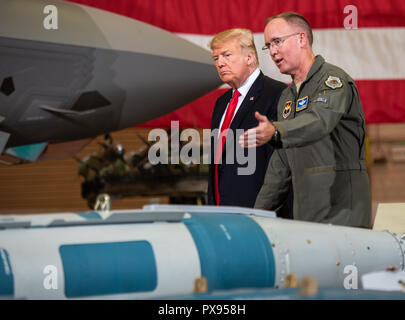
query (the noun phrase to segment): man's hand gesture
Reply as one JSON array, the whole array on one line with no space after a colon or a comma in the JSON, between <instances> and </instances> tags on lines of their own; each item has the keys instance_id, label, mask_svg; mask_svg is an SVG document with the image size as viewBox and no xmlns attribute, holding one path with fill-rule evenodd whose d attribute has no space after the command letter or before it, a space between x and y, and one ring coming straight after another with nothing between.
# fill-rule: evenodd
<instances>
[{"instance_id":1,"label":"man's hand gesture","mask_svg":"<svg viewBox=\"0 0 405 320\"><path fill-rule=\"evenodd\" d=\"M274 125L270 122L266 116L262 115L258 112L255 112L255 117L259 123L257 127L247 130L244 134L239 137L239 143L243 148L252 147L256 147L261 146L268 142L272 138L275 131Z\"/></svg>"}]
</instances>

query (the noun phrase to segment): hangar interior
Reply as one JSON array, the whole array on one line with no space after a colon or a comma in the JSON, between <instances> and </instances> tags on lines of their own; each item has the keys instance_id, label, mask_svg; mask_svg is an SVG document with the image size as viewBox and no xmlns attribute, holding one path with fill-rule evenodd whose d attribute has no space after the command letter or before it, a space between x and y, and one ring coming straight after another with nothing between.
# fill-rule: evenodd
<instances>
[{"instance_id":1,"label":"hangar interior","mask_svg":"<svg viewBox=\"0 0 405 320\"><path fill-rule=\"evenodd\" d=\"M244 299L267 298L280 299L278 289L303 289L307 276L316 275L309 284L317 289L308 295L284 290L291 299L308 297L352 299L405 297L357 291L358 275L379 271L405 276L405 220L395 226L399 231L388 228L370 230L277 218L272 211L226 206L152 206L156 204L206 204L207 165L162 164L152 165L148 152L156 140L148 137L153 129L168 133L172 120L179 121L175 129L196 128L201 140L203 130L210 127L215 100L230 88L223 85L207 46L213 35L228 28L243 27L251 29L259 52L260 71L277 80L290 83L292 77L280 73L267 52L260 50L299 34L279 35L265 44L263 25L269 15L289 11L299 11L311 21L314 34L314 52L347 72L354 80L362 103L366 128L366 159L371 191L373 223L383 214L389 221L394 211L388 204L405 205L405 108L405 72L401 48L405 43L405 8L401 1L371 3L355 0L348 6L344 0L314 4L309 0L280 2L256 0L247 2L223 1L156 0L147 2L143 0L55 0L56 6L48 0L0 0L0 298L33 299L97 298L134 299L177 297L212 298L222 290L231 290L226 298L241 298L233 290L248 289ZM99 210L95 206L97 195L109 194L113 210ZM15 150L39 146L37 157L28 161ZM323 82L334 90L343 86L340 79L330 76ZM392 277L397 291L403 291L405 280ZM299 101L309 101L309 94L298 100L294 111L299 112ZM285 107L290 115L292 101L287 101ZM347 267L355 271L355 281L352 273L346 276ZM402 206L395 214L405 218ZM361 191L347 197L352 201ZM314 102L327 103L324 97ZM247 101L260 101L252 96ZM61 28L57 26L58 11Z\"/></svg>"},{"instance_id":2,"label":"hangar interior","mask_svg":"<svg viewBox=\"0 0 405 320\"><path fill-rule=\"evenodd\" d=\"M236 14L236 8L228 8L226 22L217 18L218 12L208 15L211 9L211 2L197 3L179 0L174 4L160 0L153 1L145 8L142 1L120 1L112 5L109 1L72 0L59 2L60 15L64 15L63 8L78 5L100 23L100 30L93 24L87 26L92 33L102 30L109 39L93 43L94 37L87 41L79 37L79 43L104 48L115 44L119 49L132 50L152 44L149 49L174 57L186 55L185 50L192 49L188 53L200 62L207 58L212 63L209 52L202 53L201 48L206 49L212 35L227 28L238 26L249 27L253 32L257 48L263 47L263 22L271 12L284 11L300 11L310 18L314 32L314 52L324 55L328 60L348 71L356 82L362 102L367 126L368 146L367 156L372 198L372 211L374 217L379 203L390 203L405 202L405 189L401 187L405 174L405 117L402 106L403 68L399 51L390 49L403 46L403 10L393 8L400 5L375 7L360 1L347 8L342 1L332 10L326 3L319 7L321 14L315 14L310 1L285 3L275 8L272 3L258 1L248 7L244 15ZM83 177L79 176L78 161L72 157L13 166L0 166L0 213L26 213L80 211L91 209L82 195ZM201 97L196 100L180 98L178 107L182 105L181 101L194 101L181 109L170 109L162 103L158 107L168 110L156 112L162 118L147 116L145 120L154 119L149 126L135 127L111 132L114 143L122 145L127 153L133 152L144 146L150 129L171 127L169 120L181 120L183 128L208 128L212 109L216 98L227 89L216 85L192 97ZM49 16L33 6L30 11L32 23L27 30L18 27L12 19L4 19L4 34L18 38L36 37L52 39L57 34L66 44L77 36L73 29L47 30L33 22L39 19L49 20ZM138 208L145 204L170 202L169 197L162 194L149 196L133 193L121 198L113 197L113 209ZM18 75L12 85L13 74L9 72L4 78L2 85L3 98L16 102L20 92ZM287 83L291 80L285 75L281 75L266 53L258 49L260 66L264 73ZM83 159L99 151L103 136L98 136L77 154L76 159ZM150 33L151 39L136 38L128 31L133 28L149 32L149 27L140 22L161 28L162 34ZM122 60L121 71L132 66L136 72L141 65L131 65L138 61L145 61L146 56L139 60L135 57L128 57L120 51L118 58ZM155 82L139 77L128 92L135 91L137 87L153 87ZM46 117L58 111L51 105L46 111L36 114L39 107L32 105L33 110L25 112L26 116L37 116L47 112ZM22 2L10 4L3 2L4 9L19 15ZM180 12L191 12L204 18L198 24L192 15L178 19ZM178 37L187 40L188 46L181 50L173 42L180 43ZM131 104L128 109L139 109L137 116L144 116L143 106ZM98 54L107 65L110 61L102 49ZM41 9L48 3L44 2L27 2ZM109 117L100 113L98 121L104 122ZM99 87L110 87L108 74L107 83L98 83ZM345 55L345 48L351 48L353 54ZM115 41L129 36L133 41ZM105 73L94 73L96 78L103 78ZM147 103L149 96L145 96L142 101ZM116 23L103 24L110 19ZM87 15L84 23L91 23ZM380 46L380 39L384 39L384 46ZM80 62L77 66L87 71ZM115 88L117 93L122 94L122 90ZM6 56L11 60L16 54ZM140 103L138 98L130 103ZM191 48L190 42L199 47ZM128 128L132 123L126 119ZM197 69L201 78L202 69ZM171 77L166 83L173 83ZM165 47L155 47L156 43ZM255 19L251 19L253 12Z\"/></svg>"},{"instance_id":3,"label":"hangar interior","mask_svg":"<svg viewBox=\"0 0 405 320\"><path fill-rule=\"evenodd\" d=\"M78 173L78 161L72 157L67 159L42 161L34 163L14 166L0 165L0 210L1 214L12 213L38 213L90 211L87 201L81 196L81 185L84 180ZM379 203L399 203L405 201L405 190L402 185L405 178L405 124L376 124L367 126L367 134L369 141L368 164L372 201L372 213L374 219ZM144 142L138 137L140 136L147 140L150 129L146 128L132 128L111 133L114 143L123 145L126 153L135 151L144 146ZM156 203L165 204L169 203L169 196L139 196L135 195L112 199L113 209L128 209L141 208L144 204ZM100 150L100 142L104 141L104 136L99 136L80 151L76 157L80 159Z\"/></svg>"}]
</instances>

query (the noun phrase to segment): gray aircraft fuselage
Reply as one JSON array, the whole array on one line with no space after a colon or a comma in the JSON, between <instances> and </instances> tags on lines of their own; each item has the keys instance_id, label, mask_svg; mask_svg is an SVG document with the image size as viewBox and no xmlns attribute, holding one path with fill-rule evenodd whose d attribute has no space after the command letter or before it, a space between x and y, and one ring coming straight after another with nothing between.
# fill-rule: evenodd
<instances>
[{"instance_id":1,"label":"gray aircraft fuselage","mask_svg":"<svg viewBox=\"0 0 405 320\"><path fill-rule=\"evenodd\" d=\"M137 125L166 114L194 100L219 86L220 82L209 52L169 32L129 18L93 8L64 1L28 0L1 0L0 8L0 153L9 148L43 142L56 143L87 138ZM57 29L46 29L46 21L52 12L44 13L46 7L51 4L57 9Z\"/></svg>"}]
</instances>

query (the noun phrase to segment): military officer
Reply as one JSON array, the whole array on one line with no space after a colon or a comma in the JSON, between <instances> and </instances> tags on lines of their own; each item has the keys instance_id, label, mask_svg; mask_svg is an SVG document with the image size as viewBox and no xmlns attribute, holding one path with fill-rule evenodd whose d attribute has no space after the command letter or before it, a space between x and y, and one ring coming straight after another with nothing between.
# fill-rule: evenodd
<instances>
[{"instance_id":1,"label":"military officer","mask_svg":"<svg viewBox=\"0 0 405 320\"><path fill-rule=\"evenodd\" d=\"M258 146L269 143L277 148L269 163L264 182L255 203L255 208L276 210L284 203L288 190L288 186L292 180L294 196L294 219L366 228L370 228L370 213L371 209L369 183L365 162L365 121L357 89L353 79L343 70L326 62L321 55L315 56L312 50L313 37L311 28L307 20L297 13L287 12L268 19L265 29L265 47L281 73L290 75L292 79L291 85L283 91L278 104L278 121L270 122L263 114L255 113L260 125L246 131L239 141L243 147Z\"/></svg>"}]
</instances>

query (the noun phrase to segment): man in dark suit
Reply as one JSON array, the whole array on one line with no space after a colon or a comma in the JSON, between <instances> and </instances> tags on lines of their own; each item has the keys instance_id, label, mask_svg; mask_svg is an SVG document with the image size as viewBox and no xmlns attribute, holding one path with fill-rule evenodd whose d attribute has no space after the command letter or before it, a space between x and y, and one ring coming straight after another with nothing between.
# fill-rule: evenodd
<instances>
[{"instance_id":1,"label":"man in dark suit","mask_svg":"<svg viewBox=\"0 0 405 320\"><path fill-rule=\"evenodd\" d=\"M219 76L223 82L228 84L231 88L217 100L213 111L210 130L219 132L211 135L211 157L208 190L208 204L234 206L253 207L258 193L262 185L268 164L273 148L268 144L254 149L255 153L255 169L252 174L244 175L237 170L244 166L238 162L236 142L237 141L236 130L241 129L246 130L257 126L258 122L255 116L256 111L272 120L277 120L277 104L281 93L286 86L284 83L272 79L264 75L258 67L258 58L252 32L246 29L231 29L218 34L211 40L210 45ZM225 162L227 153L233 152L233 163ZM285 216L292 215L292 213L284 211L278 215ZM222 148L220 140L225 135L226 142ZM223 130L225 134L220 134Z\"/></svg>"}]
</instances>

